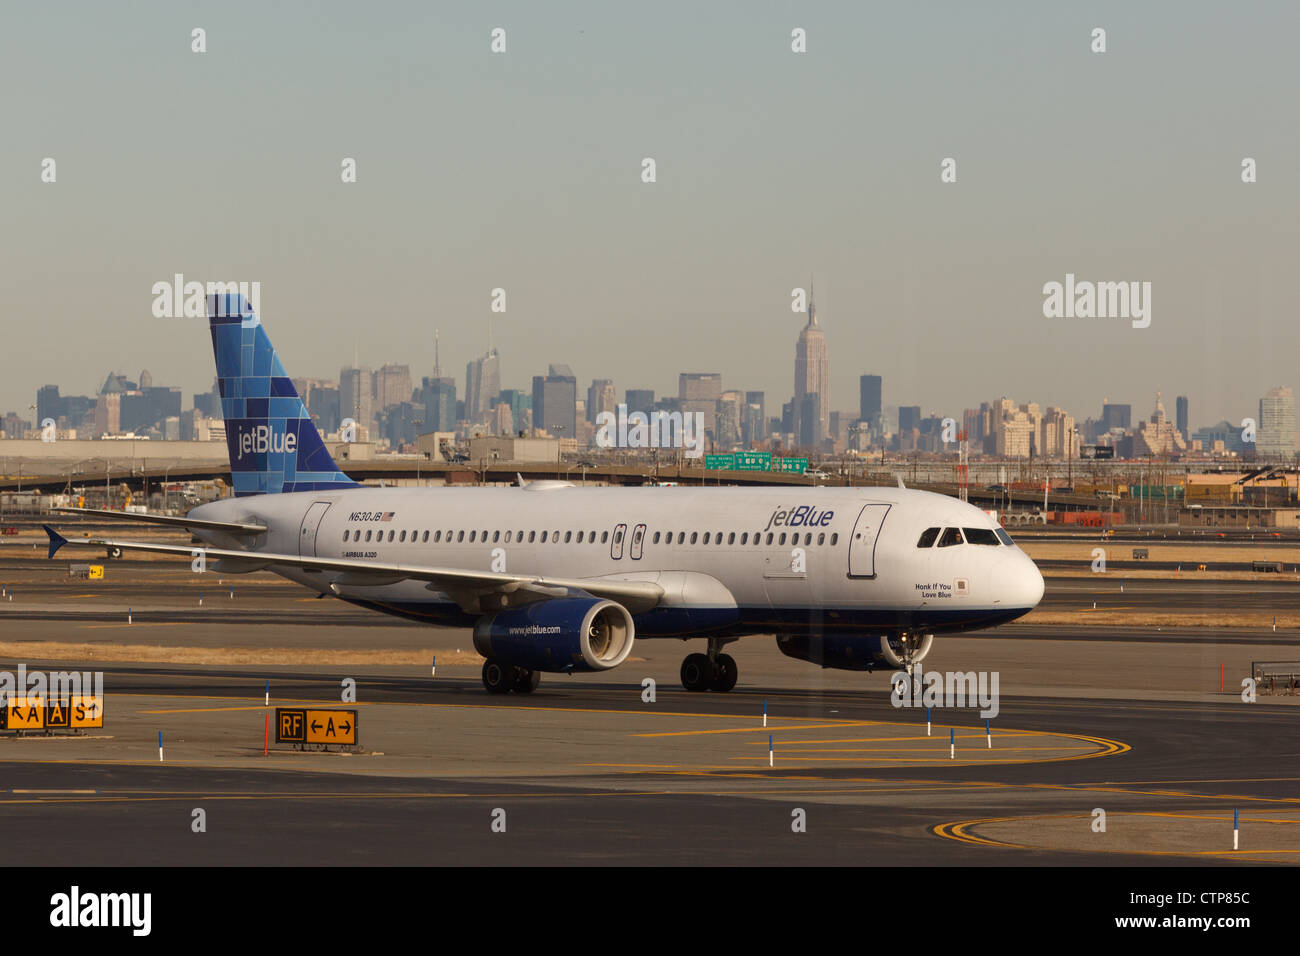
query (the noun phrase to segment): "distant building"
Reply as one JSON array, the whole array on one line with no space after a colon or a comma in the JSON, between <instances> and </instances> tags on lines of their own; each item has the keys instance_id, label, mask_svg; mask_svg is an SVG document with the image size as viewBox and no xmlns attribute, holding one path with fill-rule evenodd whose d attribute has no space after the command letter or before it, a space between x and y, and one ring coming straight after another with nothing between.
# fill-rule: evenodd
<instances>
[{"instance_id":1,"label":"distant building","mask_svg":"<svg viewBox=\"0 0 1300 956\"><path fill-rule=\"evenodd\" d=\"M423 377L421 390L424 406L424 420L423 431L427 433L436 432L454 432L458 421L456 387L455 380L447 376Z\"/></svg>"},{"instance_id":2,"label":"distant building","mask_svg":"<svg viewBox=\"0 0 1300 956\"><path fill-rule=\"evenodd\" d=\"M544 431L552 437L573 440L577 432L577 380L567 365L551 364L546 376L534 376L532 401L533 427Z\"/></svg>"},{"instance_id":3,"label":"distant building","mask_svg":"<svg viewBox=\"0 0 1300 956\"><path fill-rule=\"evenodd\" d=\"M616 395L613 381L609 379L594 379L588 390L585 411L586 420L594 423L602 412L616 413Z\"/></svg>"},{"instance_id":4,"label":"distant building","mask_svg":"<svg viewBox=\"0 0 1300 956\"><path fill-rule=\"evenodd\" d=\"M1268 390L1259 403L1259 416L1256 439L1256 457L1262 459L1292 459L1295 454L1295 440L1296 418L1294 393L1290 387L1276 387Z\"/></svg>"},{"instance_id":5,"label":"distant building","mask_svg":"<svg viewBox=\"0 0 1300 956\"><path fill-rule=\"evenodd\" d=\"M717 405L722 393L722 378L720 373L679 373L679 398L680 410L684 415L699 412L703 414L704 428L716 436L716 419Z\"/></svg>"},{"instance_id":6,"label":"distant building","mask_svg":"<svg viewBox=\"0 0 1300 956\"><path fill-rule=\"evenodd\" d=\"M410 402L412 397L412 383L409 365L389 364L383 366L373 374L374 408L376 413L396 405Z\"/></svg>"},{"instance_id":7,"label":"distant building","mask_svg":"<svg viewBox=\"0 0 1300 956\"><path fill-rule=\"evenodd\" d=\"M1104 432L1119 428L1128 431L1131 427L1131 404L1118 404L1104 403L1102 409L1102 425Z\"/></svg>"},{"instance_id":8,"label":"distant building","mask_svg":"<svg viewBox=\"0 0 1300 956\"><path fill-rule=\"evenodd\" d=\"M824 437L828 432L830 407L829 360L824 333L817 323L813 292L810 284L806 324L799 334L796 346L794 402L795 418L795 430L799 444L804 444L802 436L815 434ZM804 427L802 417L806 397L810 394L819 395L816 410L817 422L811 427Z\"/></svg>"},{"instance_id":9,"label":"distant building","mask_svg":"<svg viewBox=\"0 0 1300 956\"><path fill-rule=\"evenodd\" d=\"M370 430L373 426L374 415L373 400L373 374L369 368L361 367L341 368L339 379L339 421L350 419L360 426Z\"/></svg>"},{"instance_id":10,"label":"distant building","mask_svg":"<svg viewBox=\"0 0 1300 956\"><path fill-rule=\"evenodd\" d=\"M655 398L653 389L634 388L625 391L625 403L629 414L634 411L649 414L655 407Z\"/></svg>"},{"instance_id":11,"label":"distant building","mask_svg":"<svg viewBox=\"0 0 1300 956\"><path fill-rule=\"evenodd\" d=\"M1185 443L1189 443L1191 438L1189 428L1189 400L1187 396L1178 396L1176 399L1176 427L1181 434Z\"/></svg>"},{"instance_id":12,"label":"distant building","mask_svg":"<svg viewBox=\"0 0 1300 956\"><path fill-rule=\"evenodd\" d=\"M861 420L867 422L871 428L878 429L883 409L883 381L880 375L861 375L860 380L860 401L859 416Z\"/></svg>"},{"instance_id":13,"label":"distant building","mask_svg":"<svg viewBox=\"0 0 1300 956\"><path fill-rule=\"evenodd\" d=\"M1133 449L1130 457L1164 456L1181 454L1187 450L1187 446L1175 424L1167 419L1160 392L1157 392L1155 409L1147 422L1141 423L1133 435Z\"/></svg>"},{"instance_id":14,"label":"distant building","mask_svg":"<svg viewBox=\"0 0 1300 956\"><path fill-rule=\"evenodd\" d=\"M741 443L742 416L745 405L743 392L736 390L729 390L722 393L717 406L715 440L719 448L724 451L732 448Z\"/></svg>"},{"instance_id":15,"label":"distant building","mask_svg":"<svg viewBox=\"0 0 1300 956\"><path fill-rule=\"evenodd\" d=\"M489 420L491 407L500 391L500 363L498 351L493 348L482 356L468 363L466 373L465 418L475 424L482 424Z\"/></svg>"}]
</instances>

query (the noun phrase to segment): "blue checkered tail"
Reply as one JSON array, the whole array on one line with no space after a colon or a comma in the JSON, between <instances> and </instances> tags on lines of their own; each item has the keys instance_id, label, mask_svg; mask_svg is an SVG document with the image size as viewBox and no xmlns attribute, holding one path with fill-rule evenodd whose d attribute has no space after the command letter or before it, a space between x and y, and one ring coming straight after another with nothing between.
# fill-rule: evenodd
<instances>
[{"instance_id":1,"label":"blue checkered tail","mask_svg":"<svg viewBox=\"0 0 1300 956\"><path fill-rule=\"evenodd\" d=\"M357 487L335 464L252 308L241 294L209 294L207 306L235 495L239 496L306 491L318 491Z\"/></svg>"}]
</instances>

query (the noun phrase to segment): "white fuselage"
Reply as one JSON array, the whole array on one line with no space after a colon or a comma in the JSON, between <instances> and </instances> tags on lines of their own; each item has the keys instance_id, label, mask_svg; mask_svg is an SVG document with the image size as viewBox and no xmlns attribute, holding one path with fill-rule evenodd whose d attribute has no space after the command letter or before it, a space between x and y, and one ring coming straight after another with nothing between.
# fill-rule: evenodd
<instances>
[{"instance_id":1,"label":"white fuselage","mask_svg":"<svg viewBox=\"0 0 1300 956\"><path fill-rule=\"evenodd\" d=\"M524 488L367 488L254 496L222 500L194 509L193 518L262 523L269 529L254 541L250 550L383 563L576 578L651 581L666 592L659 607L635 617L638 638L817 632L876 634L906 631L951 632L992 626L1025 614L1041 600L1044 581L1032 561L1003 534L996 543L917 546L927 529L978 529L980 541L998 525L982 510L948 497L900 488L759 487L582 488L538 482ZM417 581L367 585L349 584L341 573L278 568L277 572L306 586L381 611L430 622L468 626L474 622L450 597ZM249 546L216 532L200 532L210 544L229 547Z\"/></svg>"}]
</instances>

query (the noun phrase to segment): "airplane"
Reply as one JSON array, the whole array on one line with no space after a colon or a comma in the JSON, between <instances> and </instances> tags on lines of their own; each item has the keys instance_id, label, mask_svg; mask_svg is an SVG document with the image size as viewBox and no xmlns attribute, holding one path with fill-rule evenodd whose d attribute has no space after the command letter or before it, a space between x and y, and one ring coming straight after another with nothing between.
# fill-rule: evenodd
<instances>
[{"instance_id":1,"label":"airplane","mask_svg":"<svg viewBox=\"0 0 1300 956\"><path fill-rule=\"evenodd\" d=\"M188 557L196 568L227 574L268 570L310 590L386 614L437 625L473 628L473 646L485 658L481 678L488 693L533 692L543 674L606 671L627 661L635 640L706 639L706 651L687 654L680 668L686 690L729 692L738 680L737 664L722 648L744 636L773 635L782 654L824 667L860 671L912 668L929 654L935 635L989 628L1019 618L1040 603L1045 583L1035 564L988 513L952 497L899 487L577 487L566 481L536 480L513 488L371 487L353 482L334 462L257 317L241 295L219 294L206 297L232 475L233 496L198 506L182 517L67 508L62 511L184 527L193 534L191 546L99 538L70 541L48 525L50 559L66 544Z\"/></svg>"}]
</instances>

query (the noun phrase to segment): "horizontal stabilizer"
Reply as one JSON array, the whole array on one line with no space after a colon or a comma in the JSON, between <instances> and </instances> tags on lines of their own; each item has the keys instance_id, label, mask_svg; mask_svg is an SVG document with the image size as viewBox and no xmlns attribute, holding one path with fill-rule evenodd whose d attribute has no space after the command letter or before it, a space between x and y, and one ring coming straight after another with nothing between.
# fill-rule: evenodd
<instances>
[{"instance_id":1,"label":"horizontal stabilizer","mask_svg":"<svg viewBox=\"0 0 1300 956\"><path fill-rule=\"evenodd\" d=\"M152 514L146 514L105 509L90 509L66 507L52 507L50 511L68 514L88 516L113 520L131 521L193 529L222 531L237 535L253 535L263 533L269 529L264 525L253 523L226 522Z\"/></svg>"}]
</instances>

